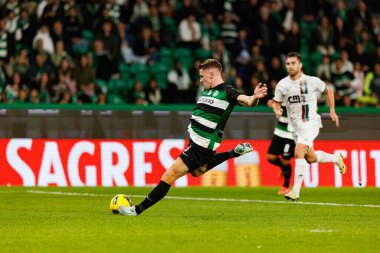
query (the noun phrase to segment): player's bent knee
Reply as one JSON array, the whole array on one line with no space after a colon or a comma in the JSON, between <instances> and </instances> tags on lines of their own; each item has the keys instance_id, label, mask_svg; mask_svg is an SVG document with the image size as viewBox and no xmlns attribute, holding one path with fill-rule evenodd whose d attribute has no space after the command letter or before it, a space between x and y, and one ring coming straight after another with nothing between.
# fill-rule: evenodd
<instances>
[{"instance_id":1,"label":"player's bent knee","mask_svg":"<svg viewBox=\"0 0 380 253\"><path fill-rule=\"evenodd\" d=\"M200 167L195 170L191 172L191 175L194 177L198 177L202 175L206 172L206 166L201 166L203 167Z\"/></svg>"},{"instance_id":2,"label":"player's bent knee","mask_svg":"<svg viewBox=\"0 0 380 253\"><path fill-rule=\"evenodd\" d=\"M198 177L202 175L203 175L203 173L197 170L195 170L191 172L191 175L194 177Z\"/></svg>"},{"instance_id":3,"label":"player's bent knee","mask_svg":"<svg viewBox=\"0 0 380 253\"><path fill-rule=\"evenodd\" d=\"M276 155L268 154L267 155L267 160L272 163L276 161L277 157Z\"/></svg>"},{"instance_id":4,"label":"player's bent knee","mask_svg":"<svg viewBox=\"0 0 380 253\"><path fill-rule=\"evenodd\" d=\"M306 160L309 164L317 162L317 158L315 157L306 157Z\"/></svg>"},{"instance_id":5,"label":"player's bent knee","mask_svg":"<svg viewBox=\"0 0 380 253\"><path fill-rule=\"evenodd\" d=\"M298 149L298 151L296 148L294 156L296 159L304 158L305 157L305 153L302 149Z\"/></svg>"}]
</instances>

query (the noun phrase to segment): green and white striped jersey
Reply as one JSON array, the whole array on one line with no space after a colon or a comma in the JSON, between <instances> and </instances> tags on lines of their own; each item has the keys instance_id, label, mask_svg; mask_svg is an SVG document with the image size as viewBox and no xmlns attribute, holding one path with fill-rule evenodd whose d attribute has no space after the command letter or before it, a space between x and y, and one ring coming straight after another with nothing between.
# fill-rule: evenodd
<instances>
[{"instance_id":1,"label":"green and white striped jersey","mask_svg":"<svg viewBox=\"0 0 380 253\"><path fill-rule=\"evenodd\" d=\"M0 34L0 58L1 60L6 59L9 53L8 50L8 38L9 34L6 32L2 32L4 33Z\"/></svg>"},{"instance_id":2,"label":"green and white striped jersey","mask_svg":"<svg viewBox=\"0 0 380 253\"><path fill-rule=\"evenodd\" d=\"M221 142L224 128L227 121L234 107L237 103L237 98L241 93L232 87L222 83L215 87L204 91L199 99L198 99L196 107L193 111L188 129L191 140L199 146L212 150L216 150L219 146Z\"/></svg>"},{"instance_id":3,"label":"green and white striped jersey","mask_svg":"<svg viewBox=\"0 0 380 253\"><path fill-rule=\"evenodd\" d=\"M279 119L275 128L274 133L276 135L282 138L291 139L293 139L293 137L292 133L288 131L288 124L289 122L286 108L285 104L282 104L281 107L283 109L283 113L281 117Z\"/></svg>"}]
</instances>

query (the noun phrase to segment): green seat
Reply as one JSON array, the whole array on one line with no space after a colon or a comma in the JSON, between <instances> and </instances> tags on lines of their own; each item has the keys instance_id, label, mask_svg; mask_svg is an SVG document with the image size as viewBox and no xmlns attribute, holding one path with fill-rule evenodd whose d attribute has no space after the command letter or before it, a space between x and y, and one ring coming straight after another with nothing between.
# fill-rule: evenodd
<instances>
[{"instance_id":1,"label":"green seat","mask_svg":"<svg viewBox=\"0 0 380 253\"><path fill-rule=\"evenodd\" d=\"M109 94L107 97L107 100L108 104L124 104L127 102L124 99L117 95L113 94Z\"/></svg>"},{"instance_id":2,"label":"green seat","mask_svg":"<svg viewBox=\"0 0 380 253\"><path fill-rule=\"evenodd\" d=\"M134 81L138 80L139 81L145 86L149 81L151 77L150 73L150 69L148 66L141 64L132 64L130 68L131 77L132 77Z\"/></svg>"},{"instance_id":3,"label":"green seat","mask_svg":"<svg viewBox=\"0 0 380 253\"><path fill-rule=\"evenodd\" d=\"M139 64L135 63L130 66L130 72L132 75L136 75L142 73L148 73L150 72L149 67L143 64Z\"/></svg>"},{"instance_id":4,"label":"green seat","mask_svg":"<svg viewBox=\"0 0 380 253\"><path fill-rule=\"evenodd\" d=\"M130 74L131 73L125 72L121 72L120 75L120 79L124 81L127 81L133 79Z\"/></svg>"},{"instance_id":5,"label":"green seat","mask_svg":"<svg viewBox=\"0 0 380 253\"><path fill-rule=\"evenodd\" d=\"M319 64L322 60L323 54L318 51L314 51L311 55L311 60L314 62L312 63L316 63Z\"/></svg>"},{"instance_id":6,"label":"green seat","mask_svg":"<svg viewBox=\"0 0 380 253\"><path fill-rule=\"evenodd\" d=\"M333 62L340 58L340 52L338 51L334 53L335 54L330 55L330 59L332 63Z\"/></svg>"},{"instance_id":7,"label":"green seat","mask_svg":"<svg viewBox=\"0 0 380 253\"><path fill-rule=\"evenodd\" d=\"M95 94L90 97L93 104L96 104L98 101L98 95Z\"/></svg>"},{"instance_id":8,"label":"green seat","mask_svg":"<svg viewBox=\"0 0 380 253\"><path fill-rule=\"evenodd\" d=\"M173 55L173 53L171 49L166 47L161 47L159 51L159 55L165 57L172 57Z\"/></svg>"},{"instance_id":9,"label":"green seat","mask_svg":"<svg viewBox=\"0 0 380 253\"><path fill-rule=\"evenodd\" d=\"M174 19L170 17L164 17L162 20L162 21L164 28L165 29L173 36L175 36L177 32L177 27Z\"/></svg>"},{"instance_id":10,"label":"green seat","mask_svg":"<svg viewBox=\"0 0 380 253\"><path fill-rule=\"evenodd\" d=\"M130 70L130 69L129 65L128 65L124 63L119 63L118 68L120 73L127 72L127 74Z\"/></svg>"},{"instance_id":11,"label":"green seat","mask_svg":"<svg viewBox=\"0 0 380 253\"><path fill-rule=\"evenodd\" d=\"M166 47L161 47L159 53L159 63L164 65L168 68L171 69L174 65L174 56L172 50Z\"/></svg>"},{"instance_id":12,"label":"green seat","mask_svg":"<svg viewBox=\"0 0 380 253\"><path fill-rule=\"evenodd\" d=\"M174 51L174 57L178 59L182 57L192 57L192 53L190 49L184 48L176 48Z\"/></svg>"},{"instance_id":13,"label":"green seat","mask_svg":"<svg viewBox=\"0 0 380 253\"><path fill-rule=\"evenodd\" d=\"M114 94L116 94L120 96L121 97L125 97L127 96L130 84L128 81L116 79L111 79L108 84L108 93L116 95Z\"/></svg>"},{"instance_id":14,"label":"green seat","mask_svg":"<svg viewBox=\"0 0 380 253\"><path fill-rule=\"evenodd\" d=\"M169 69L173 68L174 64L174 58L170 56L171 57L160 57L159 63L166 66Z\"/></svg>"},{"instance_id":15,"label":"green seat","mask_svg":"<svg viewBox=\"0 0 380 253\"><path fill-rule=\"evenodd\" d=\"M210 50L206 50L202 48L199 48L195 50L195 58L197 59L201 59L199 60L203 61L207 59L212 57L212 54Z\"/></svg>"},{"instance_id":16,"label":"green seat","mask_svg":"<svg viewBox=\"0 0 380 253\"><path fill-rule=\"evenodd\" d=\"M311 62L311 68L312 66L311 72L308 73L312 75L316 74L317 70L317 69L319 65L322 61L322 57L323 57L322 53L319 52L319 51L315 51L311 54L310 58Z\"/></svg>"},{"instance_id":17,"label":"green seat","mask_svg":"<svg viewBox=\"0 0 380 253\"><path fill-rule=\"evenodd\" d=\"M306 39L307 43L310 43L313 37L313 35L318 26L317 22L308 23L308 22L301 20L300 22L300 26L301 30L303 33L303 37Z\"/></svg>"},{"instance_id":18,"label":"green seat","mask_svg":"<svg viewBox=\"0 0 380 253\"><path fill-rule=\"evenodd\" d=\"M150 70L151 74L156 75L154 74L165 72L166 74L169 70L169 69L166 65L158 63L155 64L150 67Z\"/></svg>"},{"instance_id":19,"label":"green seat","mask_svg":"<svg viewBox=\"0 0 380 253\"><path fill-rule=\"evenodd\" d=\"M158 84L159 88L163 90L167 89L168 85L168 81L167 76L157 76L155 77Z\"/></svg>"},{"instance_id":20,"label":"green seat","mask_svg":"<svg viewBox=\"0 0 380 253\"><path fill-rule=\"evenodd\" d=\"M151 77L150 73L142 73L135 75L134 80L135 81L140 81L145 89L145 87L146 87L149 82L151 78Z\"/></svg>"},{"instance_id":21,"label":"green seat","mask_svg":"<svg viewBox=\"0 0 380 253\"><path fill-rule=\"evenodd\" d=\"M122 63L121 62L118 66L119 71L120 75L120 79L124 81L127 80L131 79L130 68L130 66L126 64Z\"/></svg>"},{"instance_id":22,"label":"green seat","mask_svg":"<svg viewBox=\"0 0 380 253\"><path fill-rule=\"evenodd\" d=\"M308 55L309 53L309 45L306 39L302 38L304 39L301 39L301 44L300 51L301 55Z\"/></svg>"},{"instance_id":23,"label":"green seat","mask_svg":"<svg viewBox=\"0 0 380 253\"><path fill-rule=\"evenodd\" d=\"M153 77L157 80L158 84L161 89L166 89L167 87L167 76L169 69L166 65L158 63L157 63L151 66L151 73Z\"/></svg>"},{"instance_id":24,"label":"green seat","mask_svg":"<svg viewBox=\"0 0 380 253\"><path fill-rule=\"evenodd\" d=\"M118 79L110 79L108 84L109 88L113 94L115 90L119 90L124 88L125 86L123 81Z\"/></svg>"},{"instance_id":25,"label":"green seat","mask_svg":"<svg viewBox=\"0 0 380 253\"><path fill-rule=\"evenodd\" d=\"M87 53L88 48L84 45L78 44L80 45L76 45L72 47L72 51L75 56L79 56Z\"/></svg>"},{"instance_id":26,"label":"green seat","mask_svg":"<svg viewBox=\"0 0 380 253\"><path fill-rule=\"evenodd\" d=\"M86 30L82 30L81 34L82 38L88 41L90 45L91 44L93 43L95 37L93 32L89 30L84 29Z\"/></svg>"},{"instance_id":27,"label":"green seat","mask_svg":"<svg viewBox=\"0 0 380 253\"><path fill-rule=\"evenodd\" d=\"M311 61L310 60L306 60L304 59L303 58L302 63L304 70L304 72L309 75L313 74L313 65Z\"/></svg>"},{"instance_id":28,"label":"green seat","mask_svg":"<svg viewBox=\"0 0 380 253\"><path fill-rule=\"evenodd\" d=\"M100 88L104 94L107 94L108 90L108 86L107 82L101 79L96 79L96 83Z\"/></svg>"},{"instance_id":29,"label":"green seat","mask_svg":"<svg viewBox=\"0 0 380 253\"><path fill-rule=\"evenodd\" d=\"M123 72L122 71L120 78L120 80L124 82L127 89L131 89L132 87L133 82L133 78L129 73Z\"/></svg>"},{"instance_id":30,"label":"green seat","mask_svg":"<svg viewBox=\"0 0 380 253\"><path fill-rule=\"evenodd\" d=\"M174 50L174 55L175 59L179 61L184 68L188 70L192 67L193 63L193 56L191 50L186 48L178 48Z\"/></svg>"}]
</instances>

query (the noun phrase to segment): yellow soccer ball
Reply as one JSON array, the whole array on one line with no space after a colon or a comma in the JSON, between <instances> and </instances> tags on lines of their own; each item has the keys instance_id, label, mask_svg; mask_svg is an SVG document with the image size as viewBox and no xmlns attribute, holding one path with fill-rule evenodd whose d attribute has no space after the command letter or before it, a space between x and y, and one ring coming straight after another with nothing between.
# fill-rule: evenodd
<instances>
[{"instance_id":1,"label":"yellow soccer ball","mask_svg":"<svg viewBox=\"0 0 380 253\"><path fill-rule=\"evenodd\" d=\"M110 206L110 208L113 214L119 214L118 207L119 206L125 206L130 207L132 206L132 202L130 198L127 196L123 194L119 194L115 196L111 199Z\"/></svg>"}]
</instances>

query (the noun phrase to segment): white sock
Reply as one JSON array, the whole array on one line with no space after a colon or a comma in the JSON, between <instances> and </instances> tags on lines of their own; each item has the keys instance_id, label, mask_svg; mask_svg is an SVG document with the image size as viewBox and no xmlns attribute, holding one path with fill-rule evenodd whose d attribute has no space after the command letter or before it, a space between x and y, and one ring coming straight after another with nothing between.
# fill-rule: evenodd
<instances>
[{"instance_id":1,"label":"white sock","mask_svg":"<svg viewBox=\"0 0 380 253\"><path fill-rule=\"evenodd\" d=\"M315 153L317 157L317 162L320 163L329 163L327 162L338 163L339 161L339 157L336 155L330 154L323 151L315 151Z\"/></svg>"},{"instance_id":2,"label":"white sock","mask_svg":"<svg viewBox=\"0 0 380 253\"><path fill-rule=\"evenodd\" d=\"M301 159L295 159L295 170L294 181L294 185L292 189L292 191L298 194L299 194L302 184L304 176L305 171L308 165L307 161L303 158Z\"/></svg>"}]
</instances>

